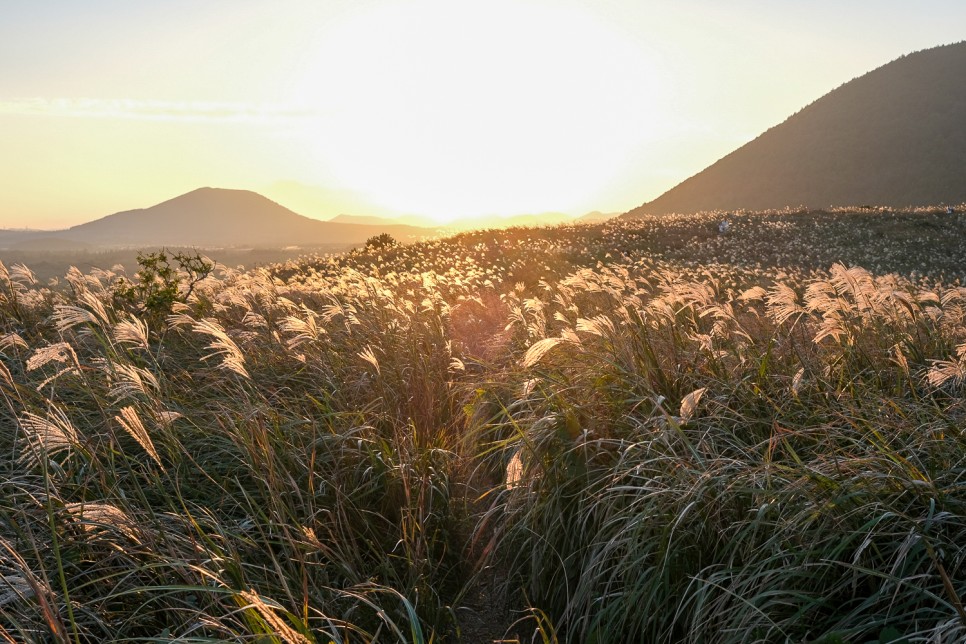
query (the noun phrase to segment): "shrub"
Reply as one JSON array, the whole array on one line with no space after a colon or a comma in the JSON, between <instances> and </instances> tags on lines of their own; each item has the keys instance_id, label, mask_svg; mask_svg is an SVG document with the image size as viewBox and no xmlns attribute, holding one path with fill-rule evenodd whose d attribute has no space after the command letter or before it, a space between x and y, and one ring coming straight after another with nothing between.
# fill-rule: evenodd
<instances>
[{"instance_id":1,"label":"shrub","mask_svg":"<svg viewBox=\"0 0 966 644\"><path fill-rule=\"evenodd\" d=\"M398 241L388 233L383 233L366 239L364 247L365 250L380 250L398 245Z\"/></svg>"},{"instance_id":2,"label":"shrub","mask_svg":"<svg viewBox=\"0 0 966 644\"><path fill-rule=\"evenodd\" d=\"M197 253L191 254L180 252L170 254L163 249L157 252L139 253L137 257L139 268L133 281L121 277L114 284L113 296L115 305L139 313L146 313L156 316L162 316L170 313L175 302L186 302L194 290L197 284L209 276L214 268L214 264Z\"/></svg>"}]
</instances>

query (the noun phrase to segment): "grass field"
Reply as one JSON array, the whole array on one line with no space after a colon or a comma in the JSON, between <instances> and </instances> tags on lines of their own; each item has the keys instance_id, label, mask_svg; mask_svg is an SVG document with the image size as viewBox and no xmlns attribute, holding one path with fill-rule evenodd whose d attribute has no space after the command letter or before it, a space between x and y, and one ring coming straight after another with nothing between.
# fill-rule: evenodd
<instances>
[{"instance_id":1,"label":"grass field","mask_svg":"<svg viewBox=\"0 0 966 644\"><path fill-rule=\"evenodd\" d=\"M165 305L120 295L120 274L72 271L55 285L41 283L19 264L0 269L0 633L5 641L492 642L956 642L966 637L966 216L935 209L901 212L864 209L823 212L710 213L553 228L475 232L407 246L376 246L336 256L313 256L245 273L220 267Z\"/></svg>"}]
</instances>

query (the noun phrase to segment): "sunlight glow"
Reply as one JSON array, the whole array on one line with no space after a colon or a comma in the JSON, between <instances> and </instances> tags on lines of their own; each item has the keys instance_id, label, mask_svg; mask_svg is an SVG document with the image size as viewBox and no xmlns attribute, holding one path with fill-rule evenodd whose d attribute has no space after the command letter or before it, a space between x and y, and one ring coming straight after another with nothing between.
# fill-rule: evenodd
<instances>
[{"instance_id":1,"label":"sunlight glow","mask_svg":"<svg viewBox=\"0 0 966 644\"><path fill-rule=\"evenodd\" d=\"M470 218L485 224L501 216L624 212L655 199L842 84L903 55L963 40L966 4L958 0L891 3L888 11L870 11L868 3L669 0L230 0L141 2L48 0L4 3L0 31L0 228L64 228L121 211L150 206L204 186L253 190L311 218L327 219L341 215L399 217L412 223Z\"/></svg>"},{"instance_id":2,"label":"sunlight glow","mask_svg":"<svg viewBox=\"0 0 966 644\"><path fill-rule=\"evenodd\" d=\"M83 98L79 99L64 98L56 99L32 98L24 99L0 100L0 114L63 116L67 117L186 122L268 124L307 117L308 114L281 106L218 102L202 102Z\"/></svg>"},{"instance_id":3,"label":"sunlight glow","mask_svg":"<svg viewBox=\"0 0 966 644\"><path fill-rule=\"evenodd\" d=\"M658 118L652 98L659 89L656 68L645 51L587 12L539 4L499 1L480 4L429 1L405 7L383 6L356 14L325 31L293 93L293 103L320 115L306 121L304 136L319 171L337 177L341 183L380 204L445 220L453 217L576 209L588 205L653 133Z\"/></svg>"}]
</instances>

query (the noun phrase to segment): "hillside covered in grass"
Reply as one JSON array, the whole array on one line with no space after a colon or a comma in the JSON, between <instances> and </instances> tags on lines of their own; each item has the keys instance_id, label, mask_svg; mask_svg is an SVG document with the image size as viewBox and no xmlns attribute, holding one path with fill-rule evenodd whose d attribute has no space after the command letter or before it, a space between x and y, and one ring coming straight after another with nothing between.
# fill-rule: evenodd
<instances>
[{"instance_id":1,"label":"hillside covered in grass","mask_svg":"<svg viewBox=\"0 0 966 644\"><path fill-rule=\"evenodd\" d=\"M937 210L732 213L728 234L717 233L722 213L615 221L602 225L476 232L410 245L378 244L342 255L309 257L245 273L225 268L142 281L110 271L70 272L58 284L41 284L21 265L0 268L0 633L9 641L479 642L496 640L590 642L789 642L958 641L966 638L966 243L966 216ZM153 298L150 285L176 287L174 298Z\"/></svg>"},{"instance_id":2,"label":"hillside covered in grass","mask_svg":"<svg viewBox=\"0 0 966 644\"><path fill-rule=\"evenodd\" d=\"M715 163L656 198L630 212L655 214L720 210L779 208L789 204L803 204L817 209L854 204L881 204L897 207L931 204L940 199L952 204L966 200L966 154L966 127L966 86L960 80L966 76L966 41L911 53L840 86Z\"/></svg>"}]
</instances>

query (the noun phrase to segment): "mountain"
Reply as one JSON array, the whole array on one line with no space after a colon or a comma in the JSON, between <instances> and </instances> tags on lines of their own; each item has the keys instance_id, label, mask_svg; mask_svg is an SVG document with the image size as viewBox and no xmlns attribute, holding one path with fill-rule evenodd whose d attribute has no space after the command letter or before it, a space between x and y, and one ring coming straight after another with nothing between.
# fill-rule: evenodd
<instances>
[{"instance_id":1,"label":"mountain","mask_svg":"<svg viewBox=\"0 0 966 644\"><path fill-rule=\"evenodd\" d=\"M345 223L386 226L387 225L403 225L427 228L436 228L440 226L428 218L420 217L416 215L404 215L397 217L385 217L369 215L358 215L340 214L327 221L334 223Z\"/></svg>"},{"instance_id":2,"label":"mountain","mask_svg":"<svg viewBox=\"0 0 966 644\"><path fill-rule=\"evenodd\" d=\"M620 213L605 213L598 211L592 211L576 218L573 222L578 223L599 223L616 217Z\"/></svg>"},{"instance_id":3,"label":"mountain","mask_svg":"<svg viewBox=\"0 0 966 644\"><path fill-rule=\"evenodd\" d=\"M26 229L0 229L0 249L5 249L14 247L24 243L28 243L47 234L45 231L41 231Z\"/></svg>"},{"instance_id":4,"label":"mountain","mask_svg":"<svg viewBox=\"0 0 966 644\"><path fill-rule=\"evenodd\" d=\"M340 214L326 221L333 223L359 224L364 225L387 225L395 223L389 218L381 217L377 216L359 215Z\"/></svg>"},{"instance_id":5,"label":"mountain","mask_svg":"<svg viewBox=\"0 0 966 644\"><path fill-rule=\"evenodd\" d=\"M514 215L506 217L482 218L475 220L477 223L484 224L484 227L499 227L501 228L519 226L550 226L565 223L569 223L573 221L574 217L565 213L555 212L546 212L537 214L526 214Z\"/></svg>"},{"instance_id":6,"label":"mountain","mask_svg":"<svg viewBox=\"0 0 966 644\"><path fill-rule=\"evenodd\" d=\"M260 188L257 192L295 211L320 220L325 220L342 213L361 212L385 218L394 217L397 213L382 207L354 191L329 185L310 185L291 180L282 180ZM398 223L409 223L400 220Z\"/></svg>"},{"instance_id":7,"label":"mountain","mask_svg":"<svg viewBox=\"0 0 966 644\"><path fill-rule=\"evenodd\" d=\"M7 245L5 248L13 251L28 252L65 253L70 252L89 251L94 249L91 244L81 241L44 234L45 235L30 238Z\"/></svg>"},{"instance_id":8,"label":"mountain","mask_svg":"<svg viewBox=\"0 0 966 644\"><path fill-rule=\"evenodd\" d=\"M277 247L292 245L303 246L338 244L348 245L361 243L372 236L387 232L400 241L409 241L425 237L435 231L403 225L365 225L325 222L302 216L255 192L212 188L201 188L148 208L120 212L56 233L62 239L102 246L192 246L205 248L238 246Z\"/></svg>"},{"instance_id":9,"label":"mountain","mask_svg":"<svg viewBox=\"0 0 966 644\"><path fill-rule=\"evenodd\" d=\"M548 212L537 214L524 214L504 216L481 216L455 219L442 224L437 224L428 218L412 215L404 215L397 218L387 218L375 216L365 216L341 214L328 221L333 222L378 225L397 224L402 223L413 226L441 228L451 231L458 231L493 228L507 228L517 226L546 226L577 221L573 216L556 212ZM593 215L606 216L599 213L590 213L584 217Z\"/></svg>"},{"instance_id":10,"label":"mountain","mask_svg":"<svg viewBox=\"0 0 966 644\"><path fill-rule=\"evenodd\" d=\"M757 210L804 205L816 208L868 204L894 207L966 202L966 81L966 41L912 53L840 86L762 135L650 202L630 211L627 215L743 209Z\"/></svg>"}]
</instances>

